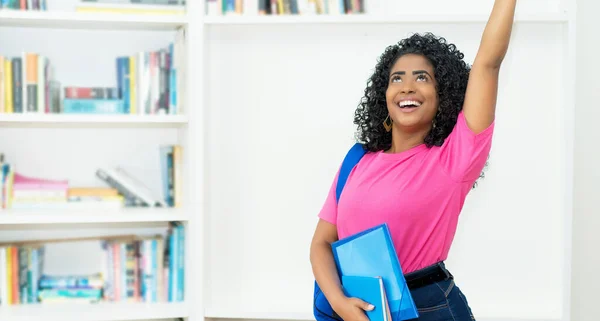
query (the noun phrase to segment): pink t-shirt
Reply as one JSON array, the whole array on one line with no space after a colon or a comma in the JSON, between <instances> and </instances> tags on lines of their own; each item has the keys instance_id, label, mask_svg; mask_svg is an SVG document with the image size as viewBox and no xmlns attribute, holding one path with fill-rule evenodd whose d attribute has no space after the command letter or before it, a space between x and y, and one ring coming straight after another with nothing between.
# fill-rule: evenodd
<instances>
[{"instance_id":1,"label":"pink t-shirt","mask_svg":"<svg viewBox=\"0 0 600 321\"><path fill-rule=\"evenodd\" d=\"M491 146L494 123L476 136L467 125L462 111L458 117L456 126L442 146L429 148L422 144L401 153L389 154L383 152L367 153L350 173L338 204L336 204L335 193L338 171L325 202L318 217L337 226L338 236L341 239L384 222L388 224L395 248L404 273L406 274L446 259L455 234L459 215L466 197L485 165Z\"/></svg>"}]
</instances>

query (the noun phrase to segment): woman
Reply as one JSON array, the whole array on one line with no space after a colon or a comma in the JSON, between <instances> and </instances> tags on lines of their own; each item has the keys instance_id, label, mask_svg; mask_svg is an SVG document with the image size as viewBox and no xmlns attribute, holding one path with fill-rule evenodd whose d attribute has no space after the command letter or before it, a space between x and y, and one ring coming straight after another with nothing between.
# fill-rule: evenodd
<instances>
[{"instance_id":1,"label":"woman","mask_svg":"<svg viewBox=\"0 0 600 321\"><path fill-rule=\"evenodd\" d=\"M373 307L367 302L344 296L333 260L330 243L384 222L388 224L397 253L422 321L455 320L475 320L466 299L443 264L451 245L464 200L483 170L490 150L494 125L499 71L507 51L515 12L516 0L496 0L481 41L480 48L471 68L463 62L463 54L453 45L430 34L413 36L387 48L381 57L365 91L365 95L355 114L355 123L358 127L358 137L368 151L350 174L339 202L335 200L336 175L327 199L319 215L319 220L311 243L310 258L316 281L336 313L345 321L368 321L364 311Z\"/></svg>"}]
</instances>

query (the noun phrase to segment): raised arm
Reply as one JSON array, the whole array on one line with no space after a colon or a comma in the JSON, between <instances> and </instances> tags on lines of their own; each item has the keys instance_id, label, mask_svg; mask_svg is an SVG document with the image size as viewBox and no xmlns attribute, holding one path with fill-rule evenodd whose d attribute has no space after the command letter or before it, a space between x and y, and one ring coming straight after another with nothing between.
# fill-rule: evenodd
<instances>
[{"instance_id":1,"label":"raised arm","mask_svg":"<svg viewBox=\"0 0 600 321\"><path fill-rule=\"evenodd\" d=\"M466 92L464 106L463 106L465 118L470 129L476 133L483 131L494 121L497 97L499 71L507 51L511 35L515 9L517 0L495 0L491 14L483 33L479 49L472 67Z\"/></svg>"}]
</instances>

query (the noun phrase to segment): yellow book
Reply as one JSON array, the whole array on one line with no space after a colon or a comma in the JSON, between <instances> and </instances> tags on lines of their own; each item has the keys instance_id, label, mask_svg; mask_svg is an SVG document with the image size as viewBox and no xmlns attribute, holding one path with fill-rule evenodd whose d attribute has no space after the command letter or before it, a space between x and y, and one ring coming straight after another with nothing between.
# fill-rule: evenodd
<instances>
[{"instance_id":1,"label":"yellow book","mask_svg":"<svg viewBox=\"0 0 600 321\"><path fill-rule=\"evenodd\" d=\"M5 80L4 78L5 86L5 96L4 94L5 102L5 106L4 113L13 113L13 90L12 73L12 59L7 58L4 62L4 67L5 73L4 71Z\"/></svg>"},{"instance_id":2,"label":"yellow book","mask_svg":"<svg viewBox=\"0 0 600 321\"><path fill-rule=\"evenodd\" d=\"M12 260L12 255L13 247L9 246L10 247L6 247L6 262L7 284L4 286L7 286L7 296L6 300L9 306L10 305L14 303L12 296L13 296L13 285L12 287L13 282L14 274L12 270L12 265L13 267Z\"/></svg>"},{"instance_id":3,"label":"yellow book","mask_svg":"<svg viewBox=\"0 0 600 321\"><path fill-rule=\"evenodd\" d=\"M5 60L7 59L11 59L8 57L4 58L6 57L0 55L0 113L4 113L5 111L5 106L6 102L5 95L6 91L5 86L6 86L5 81L6 77L4 76L5 70Z\"/></svg>"},{"instance_id":4,"label":"yellow book","mask_svg":"<svg viewBox=\"0 0 600 321\"><path fill-rule=\"evenodd\" d=\"M182 147L176 144L173 148L173 160L174 182L174 207L179 208L182 204L182 190L183 186L182 179L182 170L183 162Z\"/></svg>"},{"instance_id":5,"label":"yellow book","mask_svg":"<svg viewBox=\"0 0 600 321\"><path fill-rule=\"evenodd\" d=\"M114 196L118 196L118 190L114 188L106 187L74 187L68 189L67 194L68 197L75 197L96 196L101 197Z\"/></svg>"},{"instance_id":6,"label":"yellow book","mask_svg":"<svg viewBox=\"0 0 600 321\"><path fill-rule=\"evenodd\" d=\"M130 114L137 114L137 90L136 77L137 73L136 68L137 55L133 55L129 57L129 75L130 93L130 97L129 95L130 101L129 105L130 107Z\"/></svg>"}]
</instances>

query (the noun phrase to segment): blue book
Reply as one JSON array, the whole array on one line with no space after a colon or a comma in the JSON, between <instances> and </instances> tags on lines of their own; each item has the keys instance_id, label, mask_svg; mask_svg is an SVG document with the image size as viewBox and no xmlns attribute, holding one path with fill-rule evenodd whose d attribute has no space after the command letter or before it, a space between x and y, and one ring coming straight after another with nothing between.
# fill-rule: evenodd
<instances>
[{"instance_id":1,"label":"blue book","mask_svg":"<svg viewBox=\"0 0 600 321\"><path fill-rule=\"evenodd\" d=\"M370 321L392 321L388 303L382 278L378 277L348 276L342 276L341 279L344 292L347 297L351 297L358 298L374 306L374 309L365 312Z\"/></svg>"},{"instance_id":2,"label":"blue book","mask_svg":"<svg viewBox=\"0 0 600 321\"><path fill-rule=\"evenodd\" d=\"M392 319L392 321L397 321L413 319L419 316L416 306L406 283L389 231L387 224L382 224L332 243L332 251L340 278L347 276L381 277L383 281Z\"/></svg>"},{"instance_id":3,"label":"blue book","mask_svg":"<svg viewBox=\"0 0 600 321\"><path fill-rule=\"evenodd\" d=\"M63 99L63 113L68 114L126 114L123 99L88 99L68 98Z\"/></svg>"}]
</instances>

